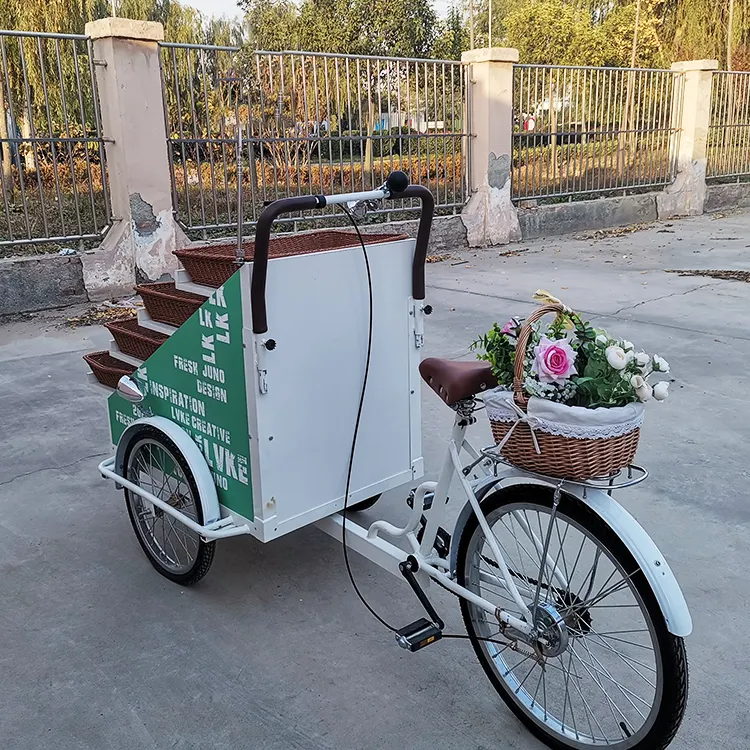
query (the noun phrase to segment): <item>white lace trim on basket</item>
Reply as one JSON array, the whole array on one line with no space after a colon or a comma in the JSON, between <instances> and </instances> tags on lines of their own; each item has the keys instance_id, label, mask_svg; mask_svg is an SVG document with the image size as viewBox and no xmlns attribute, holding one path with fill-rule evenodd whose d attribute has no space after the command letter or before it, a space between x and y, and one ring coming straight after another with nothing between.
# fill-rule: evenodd
<instances>
[{"instance_id":1,"label":"white lace trim on basket","mask_svg":"<svg viewBox=\"0 0 750 750\"><path fill-rule=\"evenodd\" d=\"M581 407L569 406L533 397L529 400L526 413L513 402L513 392L495 389L483 395L489 420L516 424L522 422L529 425L536 445L535 430L558 436L581 439L599 439L619 437L631 433L642 425L645 405L640 403L630 404L623 407L589 409ZM503 442L508 441L509 432Z\"/></svg>"}]
</instances>

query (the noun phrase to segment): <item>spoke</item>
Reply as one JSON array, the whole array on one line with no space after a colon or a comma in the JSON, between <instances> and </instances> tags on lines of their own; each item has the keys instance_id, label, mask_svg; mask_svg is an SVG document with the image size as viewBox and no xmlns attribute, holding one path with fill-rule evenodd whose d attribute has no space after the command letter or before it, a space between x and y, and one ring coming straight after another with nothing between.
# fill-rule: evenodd
<instances>
[{"instance_id":1,"label":"spoke","mask_svg":"<svg viewBox=\"0 0 750 750\"><path fill-rule=\"evenodd\" d=\"M534 566L537 566L537 561L532 556L523 544L520 543L518 534L513 531L509 530L519 548L519 555L522 571L522 575L526 578L528 578L525 571L525 567L523 563L523 558L520 554L521 549L524 552ZM512 513L510 513L511 523L512 527L514 519ZM505 525L503 520L500 521Z\"/></svg>"},{"instance_id":2,"label":"spoke","mask_svg":"<svg viewBox=\"0 0 750 750\"><path fill-rule=\"evenodd\" d=\"M636 603L637 604L628 604L608 605L594 604L586 608L588 609L609 609L632 608L639 608L640 610L640 605Z\"/></svg>"},{"instance_id":3,"label":"spoke","mask_svg":"<svg viewBox=\"0 0 750 750\"><path fill-rule=\"evenodd\" d=\"M593 681L600 689L608 703L615 725L619 726L619 721L614 712L616 710L627 724L628 720L611 697L604 688L601 682L589 668L588 664L582 659L572 646L570 651L583 667L589 675Z\"/></svg>"},{"instance_id":4,"label":"spoke","mask_svg":"<svg viewBox=\"0 0 750 750\"><path fill-rule=\"evenodd\" d=\"M606 668L589 649L585 641L579 641L592 660L590 666L602 676L611 681L620 691L645 722L646 718L641 712L630 697L634 698L639 701L650 709L652 705L614 679ZM594 666L593 661L595 661L599 669Z\"/></svg>"},{"instance_id":5,"label":"spoke","mask_svg":"<svg viewBox=\"0 0 750 750\"><path fill-rule=\"evenodd\" d=\"M524 678L519 684L515 691L516 695L518 694L526 681L536 666L539 666L537 662L534 662Z\"/></svg>"},{"instance_id":6,"label":"spoke","mask_svg":"<svg viewBox=\"0 0 750 750\"><path fill-rule=\"evenodd\" d=\"M577 739L579 739L579 733L578 731L572 704L569 693L569 685L570 663L573 657L571 653L568 669L565 673L565 692L562 723L565 728L565 722L566 704L570 705L571 716L573 721L573 727Z\"/></svg>"},{"instance_id":7,"label":"spoke","mask_svg":"<svg viewBox=\"0 0 750 750\"><path fill-rule=\"evenodd\" d=\"M606 733L590 707L579 686L577 681L573 683L576 688L584 706L584 712L588 722L592 739L595 735L591 721L592 717L606 743L609 743ZM575 663L573 661L573 655L572 652L569 667L572 669L574 676L579 680L583 679L579 676Z\"/></svg>"},{"instance_id":8,"label":"spoke","mask_svg":"<svg viewBox=\"0 0 750 750\"><path fill-rule=\"evenodd\" d=\"M598 570L599 559L602 553L602 552L598 545L595 548L594 562L593 565L585 577L575 596L578 600L584 600L588 598L593 587ZM586 595L581 598L581 593L586 585L590 576L591 578Z\"/></svg>"},{"instance_id":9,"label":"spoke","mask_svg":"<svg viewBox=\"0 0 750 750\"><path fill-rule=\"evenodd\" d=\"M517 663L513 666L508 668L506 672L503 675L503 677L507 677L510 673L516 669L522 664L526 662L530 658L535 658L535 655L525 655L523 659L522 659Z\"/></svg>"},{"instance_id":10,"label":"spoke","mask_svg":"<svg viewBox=\"0 0 750 750\"><path fill-rule=\"evenodd\" d=\"M501 551L504 555L506 560L506 566L508 559L512 559L503 545L494 533L493 530L493 535ZM481 558L489 565L492 561L490 557L485 555L481 555ZM497 567L498 571L500 569L498 565ZM518 589L518 585L516 584L516 585Z\"/></svg>"},{"instance_id":11,"label":"spoke","mask_svg":"<svg viewBox=\"0 0 750 750\"><path fill-rule=\"evenodd\" d=\"M547 593L552 589L552 585L555 572L556 572L561 553L563 548L561 543L556 557L553 564L548 571L549 575L547 581L548 588ZM566 528L563 537L563 543L571 526L566 523ZM556 518L555 529L558 539L560 538L559 527ZM546 559L545 564L546 566ZM569 589L569 582L568 587Z\"/></svg>"},{"instance_id":12,"label":"spoke","mask_svg":"<svg viewBox=\"0 0 750 750\"><path fill-rule=\"evenodd\" d=\"M571 523L566 523L566 530L564 534L562 539L560 539L559 530L557 536L558 536L558 540L562 554L563 569L565 573L565 577L568 583L568 590L570 589L571 583L569 576L568 569L565 556L564 547L565 542L567 538L568 533L571 527Z\"/></svg>"},{"instance_id":13,"label":"spoke","mask_svg":"<svg viewBox=\"0 0 750 750\"><path fill-rule=\"evenodd\" d=\"M582 538L581 545L578 551L569 579L569 591L572 591L573 583L573 579L579 563L582 553L584 547L588 538L585 534L582 534Z\"/></svg>"},{"instance_id":14,"label":"spoke","mask_svg":"<svg viewBox=\"0 0 750 750\"><path fill-rule=\"evenodd\" d=\"M591 645L598 646L614 654L619 658L656 691L656 686L632 664L635 664L656 674L657 672L656 668L625 655L618 651L602 640L597 641L592 641ZM596 635L595 631L591 630L591 634Z\"/></svg>"},{"instance_id":15,"label":"spoke","mask_svg":"<svg viewBox=\"0 0 750 750\"><path fill-rule=\"evenodd\" d=\"M596 632L596 635L603 638L625 644L644 649L649 651L653 653L654 650L652 646L642 644L619 638L603 633Z\"/></svg>"},{"instance_id":16,"label":"spoke","mask_svg":"<svg viewBox=\"0 0 750 750\"><path fill-rule=\"evenodd\" d=\"M191 556L187 546L184 540L178 532L177 527L173 524L178 522L173 522L172 528L169 534L174 534L174 536L182 546L185 551L187 555L187 562L189 562Z\"/></svg>"},{"instance_id":17,"label":"spoke","mask_svg":"<svg viewBox=\"0 0 750 750\"><path fill-rule=\"evenodd\" d=\"M532 697L532 708L536 701L536 697L537 695L542 682L542 679L544 675L544 670L543 668L540 672L539 680L538 680L534 693Z\"/></svg>"},{"instance_id":18,"label":"spoke","mask_svg":"<svg viewBox=\"0 0 750 750\"><path fill-rule=\"evenodd\" d=\"M607 597L624 589L628 588L628 584L632 579L632 577L639 571L634 571L634 572L621 579L606 590L602 589L597 594L585 601L578 603L573 606L587 608L593 606L603 600ZM615 569L608 579L607 583L618 571Z\"/></svg>"},{"instance_id":19,"label":"spoke","mask_svg":"<svg viewBox=\"0 0 750 750\"><path fill-rule=\"evenodd\" d=\"M540 563L538 579L535 593L534 604L531 610L534 613L539 604L545 570L546 560L552 533L553 524L557 522L556 511L556 504L552 510L547 529L547 533L541 536L544 540L542 550L540 554ZM545 602L549 601L549 589L545 589ZM539 519L540 528L541 530L541 522Z\"/></svg>"},{"instance_id":20,"label":"spoke","mask_svg":"<svg viewBox=\"0 0 750 750\"><path fill-rule=\"evenodd\" d=\"M480 581L488 585L493 585L502 588L504 592L508 593L508 589L502 576L498 574L497 569L494 571L489 569L489 567L485 569L480 566L475 566L481 573L485 573L499 582L497 583L493 583L486 581ZM515 584L520 593L524 593L530 596L534 591L524 582L518 582L522 585ZM489 566L489 561L482 556L479 560ZM515 600L509 599L515 603Z\"/></svg>"}]
</instances>

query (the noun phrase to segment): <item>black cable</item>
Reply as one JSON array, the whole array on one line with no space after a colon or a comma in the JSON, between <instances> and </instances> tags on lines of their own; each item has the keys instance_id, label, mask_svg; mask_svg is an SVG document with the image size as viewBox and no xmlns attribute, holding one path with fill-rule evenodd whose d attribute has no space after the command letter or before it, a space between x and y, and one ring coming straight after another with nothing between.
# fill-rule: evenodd
<instances>
[{"instance_id":1,"label":"black cable","mask_svg":"<svg viewBox=\"0 0 750 750\"><path fill-rule=\"evenodd\" d=\"M358 226L353 216L343 204L341 207L355 229L361 245L366 268L367 276L369 303L368 338L367 352L365 368L348 465L343 512L342 533L342 542L346 569L351 583L359 599L369 612L384 626L394 634L398 629L390 624L366 601L355 580L350 564L346 539L346 525L352 470L361 418L369 374L371 358L373 333L373 295L371 271L366 246Z\"/></svg>"},{"instance_id":2,"label":"black cable","mask_svg":"<svg viewBox=\"0 0 750 750\"><path fill-rule=\"evenodd\" d=\"M374 617L385 627L392 632L396 633L398 629L387 622L369 603L361 592L355 579L351 568L346 541L346 525L352 472L358 434L369 375L372 348L373 330L373 294L371 270L365 243L355 219L347 207L342 205L341 208L348 218L355 230L361 245L367 274L369 305L368 332L368 340L366 362L348 465L343 509L342 532L342 543L345 565L349 579L356 594L361 602L370 613ZM461 640L471 640L472 636L465 634L451 634L443 633L442 638ZM476 640L508 646L508 642L475 636Z\"/></svg>"}]
</instances>

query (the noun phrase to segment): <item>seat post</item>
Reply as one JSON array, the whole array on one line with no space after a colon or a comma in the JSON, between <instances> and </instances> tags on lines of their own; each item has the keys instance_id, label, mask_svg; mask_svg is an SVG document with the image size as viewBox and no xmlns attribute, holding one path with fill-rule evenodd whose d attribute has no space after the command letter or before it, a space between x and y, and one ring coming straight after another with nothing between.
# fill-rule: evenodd
<instances>
[{"instance_id":1,"label":"seat post","mask_svg":"<svg viewBox=\"0 0 750 750\"><path fill-rule=\"evenodd\" d=\"M419 551L421 555L426 557L430 555L440 524L444 519L444 509L448 499L448 493L454 473L461 469L454 464L451 448L455 445L456 453L460 453L468 427L476 421L473 415L474 409L474 398L465 398L453 405L456 414L452 430L450 442L447 446L445 455L434 493L431 510L427 515L427 521Z\"/></svg>"}]
</instances>

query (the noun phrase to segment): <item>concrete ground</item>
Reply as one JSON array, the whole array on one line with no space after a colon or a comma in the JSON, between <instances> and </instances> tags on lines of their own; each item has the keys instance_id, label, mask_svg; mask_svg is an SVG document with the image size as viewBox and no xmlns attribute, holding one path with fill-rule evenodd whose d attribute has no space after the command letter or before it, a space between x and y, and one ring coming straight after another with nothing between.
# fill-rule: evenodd
<instances>
[{"instance_id":1,"label":"concrete ground","mask_svg":"<svg viewBox=\"0 0 750 750\"><path fill-rule=\"evenodd\" d=\"M356 600L345 575L340 545L315 529L306 529L265 546L247 537L220 543L210 575L195 588L183 590L158 576L146 561L131 531L121 495L94 470L109 448L103 394L87 385L81 355L107 342L106 330L98 328L63 329L61 312L4 324L0 337L0 747L15 750L213 748L267 750L472 750L540 748L496 697L465 641L444 641L413 656L401 650ZM670 360L675 378L669 403L651 406L638 458L652 470L652 479L620 498L653 535L679 577L692 610L696 630L688 642L692 699L674 750L746 750L750 745L750 666L748 443L750 436L750 286L746 283L664 273L666 269L750 269L750 214L685 220L619 236L556 239L457 257L428 266L429 300L435 309L427 330L426 354L465 358L469 341L496 320L530 312L532 292L542 286L600 323ZM402 625L422 614L405 585L355 555L355 573L370 602L389 619ZM431 392L424 390L424 447L429 471L435 470L452 415ZM404 517L403 491L392 493L366 516ZM455 602L441 591L434 596L451 629L462 629Z\"/></svg>"}]
</instances>

